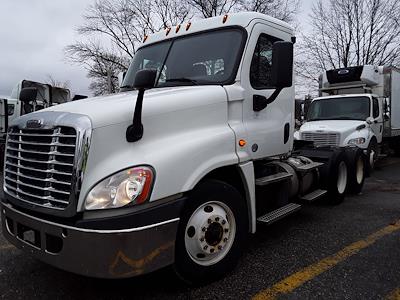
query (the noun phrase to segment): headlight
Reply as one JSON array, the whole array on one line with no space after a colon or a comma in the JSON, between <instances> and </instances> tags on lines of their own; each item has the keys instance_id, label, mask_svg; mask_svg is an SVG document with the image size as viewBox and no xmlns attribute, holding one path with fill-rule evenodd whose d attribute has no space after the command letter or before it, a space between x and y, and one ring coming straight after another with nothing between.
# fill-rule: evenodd
<instances>
[{"instance_id":1,"label":"headlight","mask_svg":"<svg viewBox=\"0 0 400 300\"><path fill-rule=\"evenodd\" d=\"M366 140L365 138L354 138L356 139L352 139L348 141L348 144L357 145L363 144L367 141Z\"/></svg>"},{"instance_id":2,"label":"headlight","mask_svg":"<svg viewBox=\"0 0 400 300\"><path fill-rule=\"evenodd\" d=\"M153 173L151 169L147 167L135 167L117 173L105 179L99 183L91 190L86 198L85 207L88 210L116 208L131 204L140 204L148 200L153 179Z\"/></svg>"}]
</instances>

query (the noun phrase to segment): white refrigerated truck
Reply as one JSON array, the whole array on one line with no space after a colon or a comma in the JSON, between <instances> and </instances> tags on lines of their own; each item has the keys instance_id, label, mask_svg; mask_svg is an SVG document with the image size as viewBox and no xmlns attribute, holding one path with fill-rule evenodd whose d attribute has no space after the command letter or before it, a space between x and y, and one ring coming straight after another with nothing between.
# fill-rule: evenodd
<instances>
[{"instance_id":1,"label":"white refrigerated truck","mask_svg":"<svg viewBox=\"0 0 400 300\"><path fill-rule=\"evenodd\" d=\"M400 154L400 70L394 67L389 67L367 65L327 71L320 77L320 97L314 99L308 111L306 122L295 135L297 139L312 141L317 145L331 145L338 146L355 145L364 150L367 155L369 167L372 169L375 161L380 153L384 154L393 149L396 154Z\"/></svg>"},{"instance_id":2,"label":"white refrigerated truck","mask_svg":"<svg viewBox=\"0 0 400 300\"><path fill-rule=\"evenodd\" d=\"M240 13L201 20L172 28L147 37L137 52L125 77L119 94L94 98L56 106L18 118L9 126L4 173L4 197L1 211L4 236L13 244L47 263L69 271L89 276L111 278L131 277L171 265L184 280L196 283L208 281L221 276L233 268L245 246L247 234L256 232L259 224L270 224L298 210L304 205L323 196L333 203L340 203L349 189L361 189L364 181L363 152L356 147L336 147L316 148L306 143L293 144L294 116L293 53L294 32L288 24L260 13ZM356 169L361 161L361 171Z\"/></svg>"}]
</instances>

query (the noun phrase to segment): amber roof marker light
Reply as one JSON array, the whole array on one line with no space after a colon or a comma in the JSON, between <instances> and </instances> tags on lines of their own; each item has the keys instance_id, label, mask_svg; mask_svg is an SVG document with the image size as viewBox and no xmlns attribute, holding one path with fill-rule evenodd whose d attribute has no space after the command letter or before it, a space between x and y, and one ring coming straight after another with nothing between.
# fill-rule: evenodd
<instances>
[{"instance_id":1,"label":"amber roof marker light","mask_svg":"<svg viewBox=\"0 0 400 300\"><path fill-rule=\"evenodd\" d=\"M240 141L239 139L239 146L241 147L245 147L247 143L245 140L241 139Z\"/></svg>"},{"instance_id":2,"label":"amber roof marker light","mask_svg":"<svg viewBox=\"0 0 400 300\"><path fill-rule=\"evenodd\" d=\"M228 19L228 15L227 14L223 16L223 24L226 23L227 19Z\"/></svg>"},{"instance_id":3,"label":"amber roof marker light","mask_svg":"<svg viewBox=\"0 0 400 300\"><path fill-rule=\"evenodd\" d=\"M147 38L148 40L148 35L145 35L143 41L143 43L146 42Z\"/></svg>"},{"instance_id":4,"label":"amber roof marker light","mask_svg":"<svg viewBox=\"0 0 400 300\"><path fill-rule=\"evenodd\" d=\"M175 32L178 33L181 27L181 25L177 25L176 30Z\"/></svg>"},{"instance_id":5,"label":"amber roof marker light","mask_svg":"<svg viewBox=\"0 0 400 300\"><path fill-rule=\"evenodd\" d=\"M169 32L170 34L171 29L169 26L166 30L166 36L168 36Z\"/></svg>"},{"instance_id":6,"label":"amber roof marker light","mask_svg":"<svg viewBox=\"0 0 400 300\"><path fill-rule=\"evenodd\" d=\"M186 31L188 31L191 26L191 22L190 22L188 23L187 23L186 27Z\"/></svg>"}]
</instances>

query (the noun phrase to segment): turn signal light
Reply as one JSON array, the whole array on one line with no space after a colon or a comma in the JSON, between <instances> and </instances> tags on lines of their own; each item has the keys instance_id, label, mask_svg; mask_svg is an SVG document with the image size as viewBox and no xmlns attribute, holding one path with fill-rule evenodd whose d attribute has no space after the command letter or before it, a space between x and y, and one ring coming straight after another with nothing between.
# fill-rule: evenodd
<instances>
[{"instance_id":1,"label":"turn signal light","mask_svg":"<svg viewBox=\"0 0 400 300\"><path fill-rule=\"evenodd\" d=\"M240 147L244 147L246 145L246 141L242 139L240 140L239 141L239 145Z\"/></svg>"}]
</instances>

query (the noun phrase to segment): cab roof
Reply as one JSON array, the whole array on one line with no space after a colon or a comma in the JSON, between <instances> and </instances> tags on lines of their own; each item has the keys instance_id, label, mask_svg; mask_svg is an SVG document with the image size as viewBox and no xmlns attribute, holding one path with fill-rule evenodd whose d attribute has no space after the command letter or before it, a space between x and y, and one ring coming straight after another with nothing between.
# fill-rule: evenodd
<instances>
[{"instance_id":1,"label":"cab roof","mask_svg":"<svg viewBox=\"0 0 400 300\"><path fill-rule=\"evenodd\" d=\"M194 33L212 29L216 29L234 26L247 27L252 21L257 20L266 22L271 24L271 26L279 27L279 29L293 35L294 30L288 23L264 14L256 12L242 12L238 13L234 13L203 19L198 19L162 30L159 32L144 37L144 40L140 47L150 44L169 39Z\"/></svg>"}]
</instances>

